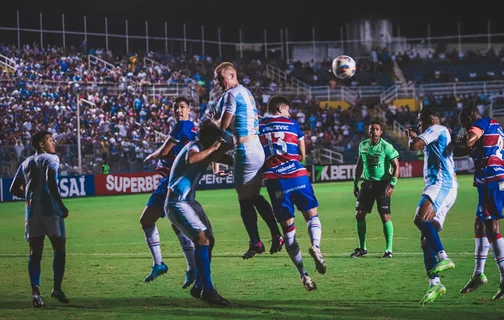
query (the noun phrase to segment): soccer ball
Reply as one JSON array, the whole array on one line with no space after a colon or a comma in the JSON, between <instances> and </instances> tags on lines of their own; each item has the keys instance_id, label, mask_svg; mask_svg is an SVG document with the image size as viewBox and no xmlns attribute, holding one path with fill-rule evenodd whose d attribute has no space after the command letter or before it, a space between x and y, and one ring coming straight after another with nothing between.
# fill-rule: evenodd
<instances>
[{"instance_id":1,"label":"soccer ball","mask_svg":"<svg viewBox=\"0 0 504 320\"><path fill-rule=\"evenodd\" d=\"M354 60L354 59L349 56L343 55L341 55L333 60L332 65L332 71L335 76L340 79L346 79L350 78L355 74L356 68L356 64Z\"/></svg>"}]
</instances>

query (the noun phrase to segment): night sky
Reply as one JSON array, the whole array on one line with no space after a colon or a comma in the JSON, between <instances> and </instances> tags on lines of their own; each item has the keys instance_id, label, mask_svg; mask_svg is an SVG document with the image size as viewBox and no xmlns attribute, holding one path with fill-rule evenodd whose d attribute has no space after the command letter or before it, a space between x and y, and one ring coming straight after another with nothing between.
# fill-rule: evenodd
<instances>
[{"instance_id":1,"label":"night sky","mask_svg":"<svg viewBox=\"0 0 504 320\"><path fill-rule=\"evenodd\" d=\"M209 40L217 40L217 26L222 28L223 41L237 42L239 38L238 28L243 27L244 42L263 41L263 29L267 28L269 41L278 41L281 27L288 27L291 40L310 41L312 36L311 28L315 27L317 40L340 40L340 26L350 21L361 18L387 18L393 21L395 34L399 25L402 36L427 37L427 24L431 23L431 36L457 35L457 22L460 21L462 34L487 33L487 21L491 20L491 32L504 32L504 22L498 20L502 15L502 11L498 9L497 1L433 1L429 0L417 1L380 1L358 0L347 1L321 0L299 1L292 0L204 1L186 0L172 1L108 0L68 1L52 0L40 1L17 0L13 1L2 1L2 14L1 27L16 27L16 10L20 10L21 27L39 29L39 12L43 12L44 28L61 29L61 14L65 13L66 30L83 31L83 16L87 15L88 32L104 32L104 17L108 18L109 33L124 33L126 17L129 21L129 35L145 35L145 20L149 20L149 36L164 36L164 21L168 22L169 37L183 37L182 23L186 23L188 38L201 38L201 25L205 25L205 38ZM0 30L0 40L10 39L14 32Z\"/></svg>"}]
</instances>

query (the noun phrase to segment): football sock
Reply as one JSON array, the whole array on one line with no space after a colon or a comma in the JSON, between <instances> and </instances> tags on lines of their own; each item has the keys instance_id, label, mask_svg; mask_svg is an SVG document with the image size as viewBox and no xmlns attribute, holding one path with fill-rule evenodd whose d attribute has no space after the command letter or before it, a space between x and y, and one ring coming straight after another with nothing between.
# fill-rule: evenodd
<instances>
[{"instance_id":1,"label":"football sock","mask_svg":"<svg viewBox=\"0 0 504 320\"><path fill-rule=\"evenodd\" d=\"M386 244L386 246L385 251L392 252L393 236L394 229L393 226L392 221L389 221L383 224L383 230L385 238Z\"/></svg>"},{"instance_id":2,"label":"football sock","mask_svg":"<svg viewBox=\"0 0 504 320\"><path fill-rule=\"evenodd\" d=\"M363 250L367 250L366 241L366 220L362 220L364 221L357 221L356 225L357 227L357 231L359 239L359 248Z\"/></svg>"},{"instance_id":3,"label":"football sock","mask_svg":"<svg viewBox=\"0 0 504 320\"><path fill-rule=\"evenodd\" d=\"M321 237L321 224L318 215L315 215L310 218L307 222L308 228L308 233L310 237L312 245L317 247L318 248L320 247Z\"/></svg>"},{"instance_id":4,"label":"football sock","mask_svg":"<svg viewBox=\"0 0 504 320\"><path fill-rule=\"evenodd\" d=\"M176 234L178 238L185 257L187 262L187 267L188 271L189 269L193 270L196 268L195 255L194 250L195 252L195 247L193 242L182 232L178 230L177 229Z\"/></svg>"},{"instance_id":5,"label":"football sock","mask_svg":"<svg viewBox=\"0 0 504 320\"><path fill-rule=\"evenodd\" d=\"M66 252L63 248L63 250L57 250L54 252L53 263L54 286L54 289L57 290L61 291L61 285L63 278L65 270L66 258Z\"/></svg>"},{"instance_id":6,"label":"football sock","mask_svg":"<svg viewBox=\"0 0 504 320\"><path fill-rule=\"evenodd\" d=\"M39 286L40 284L41 263L42 255L31 254L29 258L28 268L30 280L32 287L35 286Z\"/></svg>"},{"instance_id":7,"label":"football sock","mask_svg":"<svg viewBox=\"0 0 504 320\"><path fill-rule=\"evenodd\" d=\"M497 264L499 270L500 276L500 282L504 284L504 239L502 238L502 234L498 233L493 236L490 240L490 244L492 248L494 258Z\"/></svg>"},{"instance_id":8,"label":"football sock","mask_svg":"<svg viewBox=\"0 0 504 320\"><path fill-rule=\"evenodd\" d=\"M251 245L257 245L260 240L258 231L257 220L257 214L254 207L254 201L251 199L244 200L239 200L241 217L246 229L250 239Z\"/></svg>"},{"instance_id":9,"label":"football sock","mask_svg":"<svg viewBox=\"0 0 504 320\"><path fill-rule=\"evenodd\" d=\"M280 235L280 231L275 217L271 206L267 200L261 195L254 197L253 202L254 200L254 205L260 215L267 225L270 230L271 236L273 237L277 235Z\"/></svg>"},{"instance_id":10,"label":"football sock","mask_svg":"<svg viewBox=\"0 0 504 320\"><path fill-rule=\"evenodd\" d=\"M474 276L484 273L484 270L487 256L490 246L488 239L485 234L481 235L476 234L475 237L475 266L474 270L473 275Z\"/></svg>"},{"instance_id":11,"label":"football sock","mask_svg":"<svg viewBox=\"0 0 504 320\"><path fill-rule=\"evenodd\" d=\"M436 275L429 278L429 285L432 286L436 285L440 283L440 279L439 275Z\"/></svg>"},{"instance_id":12,"label":"football sock","mask_svg":"<svg viewBox=\"0 0 504 320\"><path fill-rule=\"evenodd\" d=\"M427 221L423 221L419 227L423 235L426 239L430 247L437 253L440 260L447 260L448 256L445 251L441 241L437 230L431 222Z\"/></svg>"},{"instance_id":13,"label":"football sock","mask_svg":"<svg viewBox=\"0 0 504 320\"><path fill-rule=\"evenodd\" d=\"M422 249L424 257L424 262L426 271L428 272L434 268L436 266L437 262L437 258L436 253L428 243L427 241L422 241L421 244ZM439 275L434 275L430 278L438 276L439 278Z\"/></svg>"},{"instance_id":14,"label":"football sock","mask_svg":"<svg viewBox=\"0 0 504 320\"><path fill-rule=\"evenodd\" d=\"M211 277L211 273L209 253L209 245L195 245L195 254L196 262L198 269L198 273L201 274L201 278L203 286L203 291L211 291L215 290L212 281Z\"/></svg>"},{"instance_id":15,"label":"football sock","mask_svg":"<svg viewBox=\"0 0 504 320\"><path fill-rule=\"evenodd\" d=\"M285 246L288 253L292 261L298 270L301 276L305 275L307 273L304 267L302 260L302 256L300 248L296 240L296 230L293 222L291 225L283 227Z\"/></svg>"},{"instance_id":16,"label":"football sock","mask_svg":"<svg viewBox=\"0 0 504 320\"><path fill-rule=\"evenodd\" d=\"M154 225L154 226L146 228L143 229L145 236L145 238L151 252L151 254L153 258L153 262L156 266L161 264L163 259L162 258L160 246L160 238L158 230L156 225Z\"/></svg>"}]
</instances>

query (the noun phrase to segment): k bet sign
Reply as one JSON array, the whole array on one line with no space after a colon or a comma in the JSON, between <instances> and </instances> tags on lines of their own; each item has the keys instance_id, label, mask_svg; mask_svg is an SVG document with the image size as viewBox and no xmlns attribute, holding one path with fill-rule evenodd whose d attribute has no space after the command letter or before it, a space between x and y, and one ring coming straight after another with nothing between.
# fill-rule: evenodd
<instances>
[{"instance_id":1,"label":"k bet sign","mask_svg":"<svg viewBox=\"0 0 504 320\"><path fill-rule=\"evenodd\" d=\"M351 165L316 165L312 166L312 171L311 175L313 183L320 182L338 181L353 180L355 176L356 166L355 164ZM414 161L412 162L400 162L400 178L419 177L423 176L423 161Z\"/></svg>"}]
</instances>

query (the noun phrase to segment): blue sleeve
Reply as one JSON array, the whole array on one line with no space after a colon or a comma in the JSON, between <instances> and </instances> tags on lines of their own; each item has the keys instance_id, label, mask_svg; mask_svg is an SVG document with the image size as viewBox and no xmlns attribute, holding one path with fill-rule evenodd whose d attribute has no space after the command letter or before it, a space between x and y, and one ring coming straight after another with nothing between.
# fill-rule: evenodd
<instances>
[{"instance_id":1,"label":"blue sleeve","mask_svg":"<svg viewBox=\"0 0 504 320\"><path fill-rule=\"evenodd\" d=\"M181 140L181 134L183 133L184 129L183 123L181 122L177 122L174 127L169 137L171 141L172 140L177 143Z\"/></svg>"},{"instance_id":2,"label":"blue sleeve","mask_svg":"<svg viewBox=\"0 0 504 320\"><path fill-rule=\"evenodd\" d=\"M476 127L480 129L484 132L486 132L488 128L490 122L489 120L491 119L487 118L482 118L475 120L472 126Z\"/></svg>"},{"instance_id":3,"label":"blue sleeve","mask_svg":"<svg viewBox=\"0 0 504 320\"><path fill-rule=\"evenodd\" d=\"M298 139L300 139L304 138L304 133L301 129L299 123L295 120L293 120L293 121L295 125L296 134L298 135Z\"/></svg>"}]
</instances>

